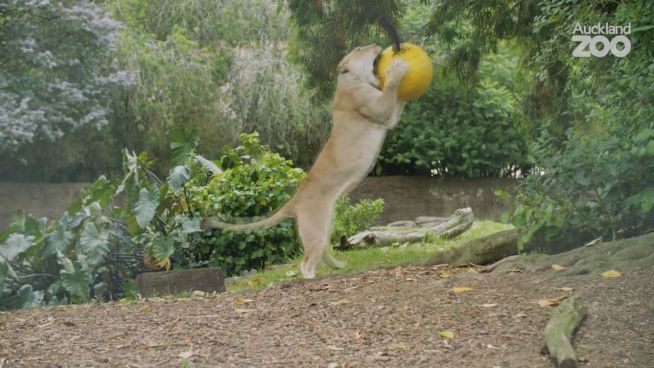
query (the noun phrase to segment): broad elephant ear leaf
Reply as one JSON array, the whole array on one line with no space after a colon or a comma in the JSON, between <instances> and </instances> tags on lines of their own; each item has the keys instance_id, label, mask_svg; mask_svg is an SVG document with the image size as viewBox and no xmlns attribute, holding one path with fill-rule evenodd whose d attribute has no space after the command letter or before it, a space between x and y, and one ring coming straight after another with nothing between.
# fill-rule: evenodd
<instances>
[{"instance_id":1,"label":"broad elephant ear leaf","mask_svg":"<svg viewBox=\"0 0 654 368\"><path fill-rule=\"evenodd\" d=\"M4 243L0 244L0 257L4 258L5 261L10 262L16 258L19 255L27 250L33 245L35 240L34 236L14 233L10 235Z\"/></svg>"},{"instance_id":2,"label":"broad elephant ear leaf","mask_svg":"<svg viewBox=\"0 0 654 368\"><path fill-rule=\"evenodd\" d=\"M63 227L64 226L59 225L56 229L47 235L45 239L45 246L43 249L42 254L44 258L55 255L58 252L64 252L72 242L74 236L72 232Z\"/></svg>"},{"instance_id":3,"label":"broad elephant ear leaf","mask_svg":"<svg viewBox=\"0 0 654 368\"><path fill-rule=\"evenodd\" d=\"M200 218L198 217L186 217L181 221L182 227L182 233L187 234L203 231L200 226Z\"/></svg>"},{"instance_id":4,"label":"broad elephant ear leaf","mask_svg":"<svg viewBox=\"0 0 654 368\"><path fill-rule=\"evenodd\" d=\"M18 278L17 274L15 272L11 267L9 263L7 263L4 259L0 258L0 294L1 296L4 291L5 287L4 281L9 277L16 279Z\"/></svg>"},{"instance_id":5,"label":"broad elephant ear leaf","mask_svg":"<svg viewBox=\"0 0 654 368\"><path fill-rule=\"evenodd\" d=\"M184 165L179 165L170 170L169 178L168 176L167 181L169 185L175 192L181 190L186 183L190 177L188 171Z\"/></svg>"},{"instance_id":6,"label":"broad elephant ear leaf","mask_svg":"<svg viewBox=\"0 0 654 368\"><path fill-rule=\"evenodd\" d=\"M136 214L136 218L138 225L142 228L149 224L153 218L159 205L159 190L156 188L149 190L146 188L142 188L139 192L139 198L135 210Z\"/></svg>"},{"instance_id":7,"label":"broad elephant ear leaf","mask_svg":"<svg viewBox=\"0 0 654 368\"><path fill-rule=\"evenodd\" d=\"M90 266L95 267L101 263L108 252L109 251L108 234L104 232L103 233L99 233L94 223L89 220L84 226L77 248L77 253L83 255Z\"/></svg>"},{"instance_id":8,"label":"broad elephant ear leaf","mask_svg":"<svg viewBox=\"0 0 654 368\"><path fill-rule=\"evenodd\" d=\"M213 162L207 159L200 155L195 155L195 160L212 173L216 175L221 174L223 171Z\"/></svg>"},{"instance_id":9,"label":"broad elephant ear leaf","mask_svg":"<svg viewBox=\"0 0 654 368\"><path fill-rule=\"evenodd\" d=\"M63 286L70 295L77 298L80 302L87 303L90 299L90 286L89 286L91 279L90 274L80 264L74 263L60 253L58 255L58 262L63 267L60 272L61 281Z\"/></svg>"},{"instance_id":10,"label":"broad elephant ear leaf","mask_svg":"<svg viewBox=\"0 0 654 368\"><path fill-rule=\"evenodd\" d=\"M180 165L184 163L199 143L200 139L200 132L198 127L187 128L179 127L173 131L170 138L171 140L170 146L173 156L173 160L176 165Z\"/></svg>"},{"instance_id":11,"label":"broad elephant ear leaf","mask_svg":"<svg viewBox=\"0 0 654 368\"><path fill-rule=\"evenodd\" d=\"M152 249L152 256L158 261L163 261L169 258L173 254L174 250L174 239L169 237L157 237L153 240Z\"/></svg>"},{"instance_id":12,"label":"broad elephant ear leaf","mask_svg":"<svg viewBox=\"0 0 654 368\"><path fill-rule=\"evenodd\" d=\"M18 290L17 297L18 308L27 308L39 306L43 303L43 291L33 291L33 287L29 284L25 284Z\"/></svg>"}]
</instances>

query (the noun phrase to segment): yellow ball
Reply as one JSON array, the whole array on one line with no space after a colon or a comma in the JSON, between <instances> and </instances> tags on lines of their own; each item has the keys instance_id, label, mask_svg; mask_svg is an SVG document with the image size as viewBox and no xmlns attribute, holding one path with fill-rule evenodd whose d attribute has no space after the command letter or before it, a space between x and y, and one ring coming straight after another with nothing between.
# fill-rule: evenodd
<instances>
[{"instance_id":1,"label":"yellow ball","mask_svg":"<svg viewBox=\"0 0 654 368\"><path fill-rule=\"evenodd\" d=\"M422 95L430 85L433 77L433 69L432 62L428 55L417 45L409 43L402 43L400 47L400 51L396 53L391 46L383 51L378 61L375 72L379 76L382 88L385 86L386 71L393 59L401 59L408 63L409 69L400 84L398 94L399 99L404 101L416 99Z\"/></svg>"}]
</instances>

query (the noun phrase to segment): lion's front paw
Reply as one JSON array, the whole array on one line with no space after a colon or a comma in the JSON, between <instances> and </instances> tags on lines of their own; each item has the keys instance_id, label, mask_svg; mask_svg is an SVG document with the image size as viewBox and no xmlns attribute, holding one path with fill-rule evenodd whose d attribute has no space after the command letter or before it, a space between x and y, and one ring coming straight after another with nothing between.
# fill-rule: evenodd
<instances>
[{"instance_id":1,"label":"lion's front paw","mask_svg":"<svg viewBox=\"0 0 654 368\"><path fill-rule=\"evenodd\" d=\"M391 62L388 68L386 74L390 85L394 86L398 85L404 76L405 76L409 69L409 65L403 60L396 59Z\"/></svg>"}]
</instances>

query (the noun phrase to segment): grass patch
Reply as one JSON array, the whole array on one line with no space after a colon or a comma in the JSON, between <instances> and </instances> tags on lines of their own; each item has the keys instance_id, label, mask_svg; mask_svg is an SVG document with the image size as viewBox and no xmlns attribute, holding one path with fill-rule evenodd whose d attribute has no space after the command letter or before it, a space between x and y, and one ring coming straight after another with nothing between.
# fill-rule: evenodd
<instances>
[{"instance_id":1,"label":"grass patch","mask_svg":"<svg viewBox=\"0 0 654 368\"><path fill-rule=\"evenodd\" d=\"M487 235L512 228L512 225L498 223L491 221L476 221L470 229L455 239L445 240L437 238L431 239L425 242L389 247L374 247L340 252L334 252L337 259L347 262L347 266L343 269L337 270L331 269L321 264L317 270L317 277L321 276L354 273L377 268L419 263L427 259L437 251ZM229 292L261 288L278 283L301 278L299 267L301 256L284 265L277 265L265 270L252 274L232 279L226 286Z\"/></svg>"}]
</instances>

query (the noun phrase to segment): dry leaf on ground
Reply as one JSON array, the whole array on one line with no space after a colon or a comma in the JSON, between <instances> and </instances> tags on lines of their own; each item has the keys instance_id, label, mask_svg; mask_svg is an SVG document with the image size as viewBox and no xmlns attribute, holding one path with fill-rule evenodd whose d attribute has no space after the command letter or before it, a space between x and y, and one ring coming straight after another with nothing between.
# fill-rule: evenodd
<instances>
[{"instance_id":1,"label":"dry leaf on ground","mask_svg":"<svg viewBox=\"0 0 654 368\"><path fill-rule=\"evenodd\" d=\"M605 278L617 278L621 277L621 273L618 271L614 270L610 270L602 273L601 276Z\"/></svg>"},{"instance_id":2,"label":"dry leaf on ground","mask_svg":"<svg viewBox=\"0 0 654 368\"><path fill-rule=\"evenodd\" d=\"M542 299L537 301L537 304L542 307L558 306L562 301L568 297L569 296L560 296L562 297L554 298Z\"/></svg>"},{"instance_id":3,"label":"dry leaf on ground","mask_svg":"<svg viewBox=\"0 0 654 368\"><path fill-rule=\"evenodd\" d=\"M238 297L235 300L235 304L238 305L248 304L254 301L253 299L246 299Z\"/></svg>"},{"instance_id":4,"label":"dry leaf on ground","mask_svg":"<svg viewBox=\"0 0 654 368\"><path fill-rule=\"evenodd\" d=\"M452 331L448 331L446 330L444 331L439 331L438 334L439 336L450 340L454 339L454 334Z\"/></svg>"},{"instance_id":5,"label":"dry leaf on ground","mask_svg":"<svg viewBox=\"0 0 654 368\"><path fill-rule=\"evenodd\" d=\"M148 313L152 311L152 308L148 305L146 305L140 309L139 312L144 313Z\"/></svg>"},{"instance_id":6,"label":"dry leaf on ground","mask_svg":"<svg viewBox=\"0 0 654 368\"><path fill-rule=\"evenodd\" d=\"M330 306L336 306L346 304L350 303L349 302L349 300L344 298L336 301L334 301L329 303Z\"/></svg>"},{"instance_id":7,"label":"dry leaf on ground","mask_svg":"<svg viewBox=\"0 0 654 368\"><path fill-rule=\"evenodd\" d=\"M551 268L556 271L560 271L566 268L566 267L561 266L557 264L552 264Z\"/></svg>"}]
</instances>

